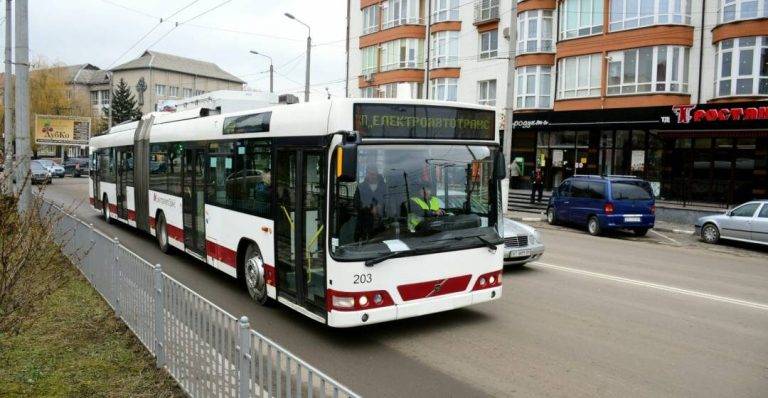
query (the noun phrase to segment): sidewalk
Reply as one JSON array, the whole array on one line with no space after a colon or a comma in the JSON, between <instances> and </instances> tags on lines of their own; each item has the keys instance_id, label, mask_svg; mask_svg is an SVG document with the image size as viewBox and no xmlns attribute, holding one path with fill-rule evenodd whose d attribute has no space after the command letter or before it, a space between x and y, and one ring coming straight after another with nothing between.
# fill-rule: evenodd
<instances>
[{"instance_id":1,"label":"sidewalk","mask_svg":"<svg viewBox=\"0 0 768 398\"><path fill-rule=\"evenodd\" d=\"M654 229L658 231L665 232L694 235L694 229L693 225L686 225L656 220ZM504 217L517 221L526 223L531 222L546 222L546 218L545 214L541 214L515 211L506 212Z\"/></svg>"}]
</instances>

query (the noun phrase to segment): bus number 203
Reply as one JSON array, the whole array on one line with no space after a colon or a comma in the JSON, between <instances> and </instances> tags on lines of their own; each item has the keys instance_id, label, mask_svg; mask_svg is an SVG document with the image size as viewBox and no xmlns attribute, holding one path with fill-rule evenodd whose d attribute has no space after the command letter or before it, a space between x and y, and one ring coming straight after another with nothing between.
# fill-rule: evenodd
<instances>
[{"instance_id":1,"label":"bus number 203","mask_svg":"<svg viewBox=\"0 0 768 398\"><path fill-rule=\"evenodd\" d=\"M368 273L364 274L355 274L354 277L354 284L360 284L371 283L372 281L372 274Z\"/></svg>"}]
</instances>

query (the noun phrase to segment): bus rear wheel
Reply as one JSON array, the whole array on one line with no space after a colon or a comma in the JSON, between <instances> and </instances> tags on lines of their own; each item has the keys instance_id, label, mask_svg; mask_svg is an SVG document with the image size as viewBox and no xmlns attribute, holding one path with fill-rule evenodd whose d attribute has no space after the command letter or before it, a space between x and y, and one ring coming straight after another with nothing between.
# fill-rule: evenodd
<instances>
[{"instance_id":1,"label":"bus rear wheel","mask_svg":"<svg viewBox=\"0 0 768 398\"><path fill-rule=\"evenodd\" d=\"M159 247L162 252L168 254L170 251L170 247L168 237L167 229L167 225L164 214L161 212L158 216L156 226L156 235Z\"/></svg>"},{"instance_id":2,"label":"bus rear wheel","mask_svg":"<svg viewBox=\"0 0 768 398\"><path fill-rule=\"evenodd\" d=\"M109 204L107 195L104 195L102 201L102 215L106 223L111 223L111 219L109 211Z\"/></svg>"},{"instance_id":3,"label":"bus rear wheel","mask_svg":"<svg viewBox=\"0 0 768 398\"><path fill-rule=\"evenodd\" d=\"M247 246L243 260L243 274L245 284L250 296L257 302L262 305L267 305L271 302L267 292L267 286L265 276L264 263L262 255L256 245L251 243Z\"/></svg>"}]
</instances>

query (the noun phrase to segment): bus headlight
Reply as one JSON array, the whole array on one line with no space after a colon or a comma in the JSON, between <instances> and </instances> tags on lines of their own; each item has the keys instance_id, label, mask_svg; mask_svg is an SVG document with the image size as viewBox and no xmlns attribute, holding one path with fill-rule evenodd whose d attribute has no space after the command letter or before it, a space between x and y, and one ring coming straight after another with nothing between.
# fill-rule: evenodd
<instances>
[{"instance_id":1,"label":"bus headlight","mask_svg":"<svg viewBox=\"0 0 768 398\"><path fill-rule=\"evenodd\" d=\"M353 308L354 306L354 297L333 296L333 307L340 308Z\"/></svg>"},{"instance_id":2,"label":"bus headlight","mask_svg":"<svg viewBox=\"0 0 768 398\"><path fill-rule=\"evenodd\" d=\"M369 302L367 296L363 295L361 295L358 300L358 302L361 307L365 307L367 306Z\"/></svg>"},{"instance_id":3,"label":"bus headlight","mask_svg":"<svg viewBox=\"0 0 768 398\"><path fill-rule=\"evenodd\" d=\"M383 301L383 298L381 294L380 293L376 293L373 297L373 300L376 305L380 305Z\"/></svg>"}]
</instances>

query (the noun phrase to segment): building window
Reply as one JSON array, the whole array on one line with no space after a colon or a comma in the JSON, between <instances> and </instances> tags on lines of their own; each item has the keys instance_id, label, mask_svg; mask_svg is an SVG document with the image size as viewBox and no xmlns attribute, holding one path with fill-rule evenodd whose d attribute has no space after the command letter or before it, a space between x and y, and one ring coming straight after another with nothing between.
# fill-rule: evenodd
<instances>
[{"instance_id":1,"label":"building window","mask_svg":"<svg viewBox=\"0 0 768 398\"><path fill-rule=\"evenodd\" d=\"M192 97L193 95L193 90L190 88L183 88L183 94L184 98Z\"/></svg>"},{"instance_id":2,"label":"building window","mask_svg":"<svg viewBox=\"0 0 768 398\"><path fill-rule=\"evenodd\" d=\"M421 60L423 59L423 39L399 39L381 44L381 65L380 70L385 71L397 69L412 68L422 68L423 64Z\"/></svg>"},{"instance_id":3,"label":"building window","mask_svg":"<svg viewBox=\"0 0 768 398\"><path fill-rule=\"evenodd\" d=\"M364 35L372 33L378 31L379 25L379 20L378 16L379 12L379 5L373 5L363 9L363 29L362 34Z\"/></svg>"},{"instance_id":4,"label":"building window","mask_svg":"<svg viewBox=\"0 0 768 398\"><path fill-rule=\"evenodd\" d=\"M108 90L100 90L101 104L101 105L105 106L109 106L110 104L110 91Z\"/></svg>"},{"instance_id":5,"label":"building window","mask_svg":"<svg viewBox=\"0 0 768 398\"><path fill-rule=\"evenodd\" d=\"M552 67L540 65L521 67L516 69L516 96L515 109L547 109L552 108Z\"/></svg>"},{"instance_id":6,"label":"building window","mask_svg":"<svg viewBox=\"0 0 768 398\"><path fill-rule=\"evenodd\" d=\"M498 30L493 30L489 31L480 33L480 59L488 59L497 57L498 53Z\"/></svg>"},{"instance_id":7,"label":"building window","mask_svg":"<svg viewBox=\"0 0 768 398\"><path fill-rule=\"evenodd\" d=\"M475 22L487 21L499 18L499 0L476 0L475 5L475 14L474 18Z\"/></svg>"},{"instance_id":8,"label":"building window","mask_svg":"<svg viewBox=\"0 0 768 398\"><path fill-rule=\"evenodd\" d=\"M90 94L91 102L92 106L97 106L100 104L99 95L99 91L91 91Z\"/></svg>"},{"instance_id":9,"label":"building window","mask_svg":"<svg viewBox=\"0 0 768 398\"><path fill-rule=\"evenodd\" d=\"M164 85L156 84L156 95L161 96L165 96L166 94L166 85Z\"/></svg>"},{"instance_id":10,"label":"building window","mask_svg":"<svg viewBox=\"0 0 768 398\"><path fill-rule=\"evenodd\" d=\"M688 93L688 48L679 46L658 46L626 50L608 53L607 95L612 95L655 92L667 92Z\"/></svg>"},{"instance_id":11,"label":"building window","mask_svg":"<svg viewBox=\"0 0 768 398\"><path fill-rule=\"evenodd\" d=\"M495 106L496 104L496 80L478 81L478 103L482 105Z\"/></svg>"},{"instance_id":12,"label":"building window","mask_svg":"<svg viewBox=\"0 0 768 398\"><path fill-rule=\"evenodd\" d=\"M441 22L452 20L459 20L459 6L460 8L459 0L432 0L433 7L432 14L432 23L436 23Z\"/></svg>"},{"instance_id":13,"label":"building window","mask_svg":"<svg viewBox=\"0 0 768 398\"><path fill-rule=\"evenodd\" d=\"M581 56L564 58L559 60L558 65L559 76L558 83L558 93L557 98L560 99L600 96L601 74L601 53Z\"/></svg>"},{"instance_id":14,"label":"building window","mask_svg":"<svg viewBox=\"0 0 768 398\"><path fill-rule=\"evenodd\" d=\"M432 34L431 53L430 67L433 68L454 67L458 66L458 54L459 50L458 46L459 32L455 31L443 31Z\"/></svg>"},{"instance_id":15,"label":"building window","mask_svg":"<svg viewBox=\"0 0 768 398\"><path fill-rule=\"evenodd\" d=\"M371 47L366 47L361 50L362 60L362 74L365 75L373 73L378 70L378 46L369 46Z\"/></svg>"},{"instance_id":16,"label":"building window","mask_svg":"<svg viewBox=\"0 0 768 398\"><path fill-rule=\"evenodd\" d=\"M768 17L768 1L764 0L720 0L718 11L718 19L719 23L725 23L733 21Z\"/></svg>"},{"instance_id":17,"label":"building window","mask_svg":"<svg viewBox=\"0 0 768 398\"><path fill-rule=\"evenodd\" d=\"M406 24L417 24L421 23L420 15L420 5L419 0L389 0L381 3L382 29L385 29Z\"/></svg>"},{"instance_id":18,"label":"building window","mask_svg":"<svg viewBox=\"0 0 768 398\"><path fill-rule=\"evenodd\" d=\"M376 98L377 96L377 87L371 86L367 87L365 87L360 89L360 96L363 98Z\"/></svg>"},{"instance_id":19,"label":"building window","mask_svg":"<svg viewBox=\"0 0 768 398\"><path fill-rule=\"evenodd\" d=\"M554 52L553 41L553 15L551 10L531 10L523 12L518 15L517 30L517 53Z\"/></svg>"},{"instance_id":20,"label":"building window","mask_svg":"<svg viewBox=\"0 0 768 398\"><path fill-rule=\"evenodd\" d=\"M174 97L175 98L179 96L179 87L175 86L169 86L168 89L168 93L170 97Z\"/></svg>"},{"instance_id":21,"label":"building window","mask_svg":"<svg viewBox=\"0 0 768 398\"><path fill-rule=\"evenodd\" d=\"M603 0L566 0L559 9L560 21L560 39L566 39L597 34L602 32L603 28Z\"/></svg>"},{"instance_id":22,"label":"building window","mask_svg":"<svg viewBox=\"0 0 768 398\"><path fill-rule=\"evenodd\" d=\"M691 6L692 0L611 0L610 11L610 20L609 31L615 31L659 24L691 24Z\"/></svg>"},{"instance_id":23,"label":"building window","mask_svg":"<svg viewBox=\"0 0 768 398\"><path fill-rule=\"evenodd\" d=\"M195 90L195 95L197 96L205 94L205 91L203 90Z\"/></svg>"},{"instance_id":24,"label":"building window","mask_svg":"<svg viewBox=\"0 0 768 398\"><path fill-rule=\"evenodd\" d=\"M379 87L379 97L386 98L416 99L420 99L422 97L421 93L422 89L422 83L412 82L399 82L386 84Z\"/></svg>"},{"instance_id":25,"label":"building window","mask_svg":"<svg viewBox=\"0 0 768 398\"><path fill-rule=\"evenodd\" d=\"M431 80L431 99L447 101L457 101L458 79L454 78L439 78Z\"/></svg>"},{"instance_id":26,"label":"building window","mask_svg":"<svg viewBox=\"0 0 768 398\"><path fill-rule=\"evenodd\" d=\"M760 37L746 37L724 40L718 43L716 61L717 76L716 87L716 95L720 97L739 95L768 95L768 36Z\"/></svg>"}]
</instances>

